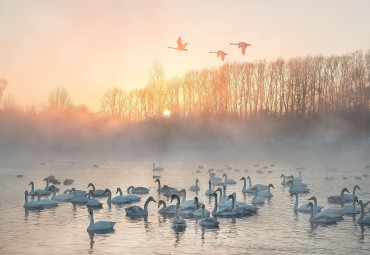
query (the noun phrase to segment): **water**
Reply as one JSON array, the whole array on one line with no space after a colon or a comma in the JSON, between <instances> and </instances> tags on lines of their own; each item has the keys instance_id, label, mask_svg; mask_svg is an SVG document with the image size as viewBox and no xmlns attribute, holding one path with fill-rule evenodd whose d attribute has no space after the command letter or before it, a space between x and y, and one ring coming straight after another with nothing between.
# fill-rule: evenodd
<instances>
[{"instance_id":1,"label":"water","mask_svg":"<svg viewBox=\"0 0 370 255\"><path fill-rule=\"evenodd\" d=\"M222 160L201 158L189 159L174 157L155 159L149 158L77 160L47 160L42 164L38 162L0 167L0 224L0 254L171 254L175 253L188 254L285 254L289 253L342 254L370 254L370 227L356 224L358 216L346 216L338 224L313 226L308 223L309 214L294 214L292 209L295 201L288 193L288 188L280 185L282 179L279 178L281 173L299 175L295 168L302 165L274 161L275 167L268 166L271 162L259 161L260 167L254 167L255 162L250 161L226 162ZM187 228L182 232L176 232L171 227L173 219L157 214L157 204L149 203L149 217L135 220L126 217L124 208L131 205L109 207L105 198L100 199L104 204L102 209L94 210L95 221L103 220L116 221L115 232L90 235L86 230L89 223L89 215L86 206L74 206L70 203L62 203L53 209L31 210L27 211L23 207L25 190L32 179L35 183L35 188L43 188L45 184L42 179L52 174L61 181L68 178L75 179L73 186L79 189L85 189L90 181L99 189L110 188L114 196L117 187L121 187L124 193L129 185L150 187L150 194L144 196L141 202L134 204L142 206L149 195L159 200L151 169L154 159L165 169L160 173L162 184L187 189L187 199L192 199L197 194L188 190L194 183L195 178L199 178L201 190L198 194L200 201L205 203L208 210L212 211L213 203L203 194L208 187L207 168L224 169L225 162L232 166L233 170L225 170L229 178L239 181L242 176L251 176L253 183L274 184L273 198L259 209L257 215L240 218L218 218L220 225L218 229L202 229L194 219L187 219ZM326 174L335 177L335 181L326 181L322 162L306 164L301 177L311 190L310 194L300 196L300 204L305 203L310 196L317 195L319 204L329 208L340 208L340 205L327 205L327 196L339 194L342 188L347 187L351 192L355 183L360 186L359 198L367 202L370 198L369 177L355 180L355 176L361 176L366 172L363 164L359 163L349 167L344 163L337 165L339 171ZM227 193L237 192L237 199L250 203L252 195L242 196L242 181L235 185L228 185ZM204 166L200 173L196 173L199 164ZM24 174L23 179L17 179L16 174ZM264 170L263 174L256 174L257 169ZM61 183L62 190L68 189ZM93 164L98 164L99 168L94 168ZM262 169L265 164L269 169ZM222 172L216 172L218 177ZM240 172L235 171L236 167Z\"/></svg>"}]
</instances>

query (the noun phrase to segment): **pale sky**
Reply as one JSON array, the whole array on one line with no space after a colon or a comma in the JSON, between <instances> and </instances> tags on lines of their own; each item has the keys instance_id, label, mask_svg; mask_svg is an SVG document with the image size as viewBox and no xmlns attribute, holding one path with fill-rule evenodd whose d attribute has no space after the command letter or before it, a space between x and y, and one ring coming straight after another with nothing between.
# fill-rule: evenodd
<instances>
[{"instance_id":1,"label":"pale sky","mask_svg":"<svg viewBox=\"0 0 370 255\"><path fill-rule=\"evenodd\" d=\"M119 87L127 91L146 86L153 63L156 59L162 64L167 78L182 74L193 69L217 67L222 64L221 59L207 52L221 50L227 52L226 61L252 61L261 59L272 60L282 57L287 59L294 56L343 54L359 50L366 50L370 48L370 1L311 0L307 1L293 0L247 1L227 0L223 1L211 0L155 0L115 1L75 0L52 1L38 0L0 0L0 77L9 81L4 95L14 95L18 104L24 106L45 104L50 90L56 86L64 86L69 92L73 102L77 105L83 104L95 111L99 109L101 96L110 88ZM177 37L181 35L189 50L185 52L168 49L168 46L176 47ZM252 44L243 57L237 46L230 46L229 43L241 41Z\"/></svg>"}]
</instances>

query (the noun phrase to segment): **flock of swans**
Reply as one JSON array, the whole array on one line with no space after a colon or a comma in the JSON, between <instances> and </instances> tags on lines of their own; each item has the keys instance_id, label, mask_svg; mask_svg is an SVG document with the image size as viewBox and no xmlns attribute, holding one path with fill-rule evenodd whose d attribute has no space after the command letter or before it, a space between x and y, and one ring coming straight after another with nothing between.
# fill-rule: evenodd
<instances>
[{"instance_id":1,"label":"flock of swans","mask_svg":"<svg viewBox=\"0 0 370 255\"><path fill-rule=\"evenodd\" d=\"M183 43L181 37L182 36L179 36L177 42L178 47L167 47L169 48L182 51L188 51L188 49L186 49L186 47L188 43ZM251 46L251 44L243 42L238 42L240 43L230 43L230 45L237 45L239 49L243 50L242 51L242 54L244 57L247 47ZM218 55L217 56L217 57L221 57L221 60L224 61L226 55L228 55L225 51L219 50L218 51L210 52L209 53Z\"/></svg>"},{"instance_id":2,"label":"flock of swans","mask_svg":"<svg viewBox=\"0 0 370 255\"><path fill-rule=\"evenodd\" d=\"M237 193L227 194L226 185L236 185L236 181L228 178L226 172L220 177L216 176L214 169L208 169L208 187L203 194L215 202L211 212L207 210L204 204L200 202L198 195L191 200L187 200L187 189L180 189L166 185L162 186L159 178L155 180L159 197L164 196L173 204L167 205L166 201L158 200L158 213L165 216L174 217L172 227L177 230L186 228L187 220L198 219L199 226L210 228L219 227L218 217L243 217L255 215L259 211L258 205L264 204L266 199L273 199L272 189L276 188L271 184L253 184L250 176L241 178L243 185L240 193L244 194L248 193L253 195L250 205L237 200ZM104 221L94 222L93 209L102 208L103 203L96 198L104 198L108 204L130 204L140 202L143 195L150 194L150 188L129 186L125 196L119 186L116 190L117 196L113 197L110 189L96 189L93 183L87 184L88 191L74 188L68 189L61 194L56 194L61 190L54 185L49 186L48 178L44 178L47 186L43 189L36 189L33 180L29 183L31 190L26 190L24 208L29 209L37 209L58 206L59 203L68 202L85 205L89 209L90 221L87 231L111 230L117 222ZM281 185L289 187L289 195L295 196L294 213L310 213L309 222L316 224L326 224L335 223L341 220L345 214L360 214L358 224L370 225L370 216L365 216L365 209L370 201L364 202L356 196L356 190L361 190L358 184L354 186L351 194L347 188L343 188L339 195L329 196L327 199L330 204L341 204L343 209L326 209L318 204L318 199L314 196L308 199L307 203L299 206L299 194L311 192L303 181L300 171L299 177L281 175ZM148 217L148 206L150 202L157 203L153 196L149 196L145 202L143 207L135 205L123 209L128 217ZM201 189L199 185L199 179L195 179L195 184L188 189L198 193ZM153 172L162 171L164 168L156 167L153 162ZM42 197L52 195L50 199ZM200 165L197 170L205 168ZM32 200L27 199L32 195ZM33 200L36 195L37 200Z\"/></svg>"}]
</instances>

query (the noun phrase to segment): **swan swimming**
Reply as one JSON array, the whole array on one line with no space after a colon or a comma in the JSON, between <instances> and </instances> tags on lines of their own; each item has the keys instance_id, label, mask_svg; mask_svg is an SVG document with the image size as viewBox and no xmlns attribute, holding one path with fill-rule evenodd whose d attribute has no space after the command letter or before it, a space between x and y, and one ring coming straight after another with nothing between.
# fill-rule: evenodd
<instances>
[{"instance_id":1,"label":"swan swimming","mask_svg":"<svg viewBox=\"0 0 370 255\"><path fill-rule=\"evenodd\" d=\"M291 180L290 179L288 183L290 186L289 192L292 193L292 192L297 193L307 193L311 190L307 188L302 186L293 186L293 181Z\"/></svg>"},{"instance_id":2,"label":"swan swimming","mask_svg":"<svg viewBox=\"0 0 370 255\"><path fill-rule=\"evenodd\" d=\"M125 207L126 215L129 216L147 216L148 214L148 205L150 201L156 202L152 196L150 196L146 201L144 205L144 209L139 206L133 206L126 208Z\"/></svg>"},{"instance_id":3,"label":"swan swimming","mask_svg":"<svg viewBox=\"0 0 370 255\"><path fill-rule=\"evenodd\" d=\"M40 202L43 206L48 207L50 207L57 206L59 203L53 200L49 199L42 199L41 201L41 197L39 193L38 192L37 190L34 194L35 195L38 197L38 202Z\"/></svg>"},{"instance_id":4,"label":"swan swimming","mask_svg":"<svg viewBox=\"0 0 370 255\"><path fill-rule=\"evenodd\" d=\"M308 185L304 183L303 183L296 178L292 175L287 178L291 179L292 183L292 186L295 187L305 187Z\"/></svg>"},{"instance_id":5,"label":"swan swimming","mask_svg":"<svg viewBox=\"0 0 370 255\"><path fill-rule=\"evenodd\" d=\"M342 210L336 209L327 209L318 213L317 212L317 198L314 196L313 196L307 200L313 200L314 202L313 213L315 218L318 217L325 217L337 219L342 219L342 217L344 214Z\"/></svg>"},{"instance_id":6,"label":"swan swimming","mask_svg":"<svg viewBox=\"0 0 370 255\"><path fill-rule=\"evenodd\" d=\"M325 224L330 223L334 223L339 220L337 219L339 218L334 218L323 216L314 216L314 207L312 203L313 202L309 202L307 206L308 207L310 207L311 214L309 220L310 222L315 223L323 223Z\"/></svg>"},{"instance_id":7,"label":"swan swimming","mask_svg":"<svg viewBox=\"0 0 370 255\"><path fill-rule=\"evenodd\" d=\"M194 210L197 209L195 203L195 201L193 200L186 200L186 191L187 190L183 189L180 191L183 195L182 201L180 205L180 208L184 210L190 209Z\"/></svg>"},{"instance_id":8,"label":"swan swimming","mask_svg":"<svg viewBox=\"0 0 370 255\"><path fill-rule=\"evenodd\" d=\"M357 209L356 207L356 203L358 203L358 197L356 196L353 200L353 204L351 205L345 205L343 208L344 215L345 214L357 214L361 212L361 209Z\"/></svg>"},{"instance_id":9,"label":"swan swimming","mask_svg":"<svg viewBox=\"0 0 370 255\"><path fill-rule=\"evenodd\" d=\"M109 230L113 229L113 228L116 223L117 222L103 221L99 221L95 223L94 224L93 210L89 209L90 219L90 224L87 229L87 231L98 231Z\"/></svg>"},{"instance_id":10,"label":"swan swimming","mask_svg":"<svg viewBox=\"0 0 370 255\"><path fill-rule=\"evenodd\" d=\"M210 218L208 214L208 216L207 217L205 211L206 211L204 203L201 207L202 213L202 218L199 222L199 225L203 227L212 228L217 228L219 226L219 222L218 220L214 218ZM207 213L209 214L209 212Z\"/></svg>"},{"instance_id":11,"label":"swan swimming","mask_svg":"<svg viewBox=\"0 0 370 255\"><path fill-rule=\"evenodd\" d=\"M89 183L87 187L87 188L92 187L94 196L98 196L99 197L104 196L103 193L104 195L104 190L100 189L95 189L95 185L91 183Z\"/></svg>"},{"instance_id":12,"label":"swan swimming","mask_svg":"<svg viewBox=\"0 0 370 255\"><path fill-rule=\"evenodd\" d=\"M49 188L49 179L48 178L44 178L43 181L46 181L46 187L43 189L46 191L50 191ZM57 191L61 190L58 188L59 187L54 186L54 189Z\"/></svg>"},{"instance_id":13,"label":"swan swimming","mask_svg":"<svg viewBox=\"0 0 370 255\"><path fill-rule=\"evenodd\" d=\"M36 191L42 196L46 196L50 195L50 191L41 189L34 190L34 182L32 181L28 184L31 185L31 190L28 194L32 196L33 196Z\"/></svg>"},{"instance_id":14,"label":"swan swimming","mask_svg":"<svg viewBox=\"0 0 370 255\"><path fill-rule=\"evenodd\" d=\"M265 198L258 195L257 189L258 188L254 187L251 189L255 191L254 196L252 199L251 203L254 204L264 204L265 202Z\"/></svg>"},{"instance_id":15,"label":"swan swimming","mask_svg":"<svg viewBox=\"0 0 370 255\"><path fill-rule=\"evenodd\" d=\"M162 204L163 206L162 208L158 210L158 213L164 215L175 215L176 213L176 207L177 206L173 205L166 206L166 202L162 200L159 200L158 203L158 207L159 209Z\"/></svg>"},{"instance_id":16,"label":"swan swimming","mask_svg":"<svg viewBox=\"0 0 370 255\"><path fill-rule=\"evenodd\" d=\"M328 201L329 203L342 204L349 202L352 202L354 198L353 197L351 194L349 197L346 197L344 193L345 192L349 193L349 192L347 188L343 188L340 195L337 195L328 197ZM351 200L347 199L350 198L351 198Z\"/></svg>"},{"instance_id":17,"label":"swan swimming","mask_svg":"<svg viewBox=\"0 0 370 255\"><path fill-rule=\"evenodd\" d=\"M193 217L196 218L201 218L203 214L207 217L211 216L210 215L210 212L206 209L199 208L200 206L200 204L202 208L205 205L199 203L198 197L196 197L194 198L194 202L195 204L197 209L193 211Z\"/></svg>"},{"instance_id":18,"label":"swan swimming","mask_svg":"<svg viewBox=\"0 0 370 255\"><path fill-rule=\"evenodd\" d=\"M70 190L69 189L64 192L64 194L62 194L56 195L56 191L54 189L54 185L52 185L49 187L49 191L51 191L53 195L52 194L51 200L57 201L60 202L67 202L72 201L70 200L74 197L70 194L69 195Z\"/></svg>"},{"instance_id":19,"label":"swan swimming","mask_svg":"<svg viewBox=\"0 0 370 255\"><path fill-rule=\"evenodd\" d=\"M259 191L257 193L258 196L268 198L274 197L273 196L270 190L271 187L274 188L273 184L269 184L268 187L268 189L267 190Z\"/></svg>"},{"instance_id":20,"label":"swan swimming","mask_svg":"<svg viewBox=\"0 0 370 255\"><path fill-rule=\"evenodd\" d=\"M71 192L73 192L73 197L71 201L72 203L79 204L86 204L91 198L92 191L90 189L89 195L88 193L88 197L84 197L80 196L81 197L76 196L76 191L74 187L73 189L72 187Z\"/></svg>"},{"instance_id":21,"label":"swan swimming","mask_svg":"<svg viewBox=\"0 0 370 255\"><path fill-rule=\"evenodd\" d=\"M162 188L161 185L161 183L159 179L157 179L154 181L158 183L158 187L157 190L158 192L163 194L164 196L169 197L173 194L175 194L179 195L180 193L181 192L176 189L177 188L170 187L166 185L165 184Z\"/></svg>"},{"instance_id":22,"label":"swan swimming","mask_svg":"<svg viewBox=\"0 0 370 255\"><path fill-rule=\"evenodd\" d=\"M141 197L135 195L129 194L125 196L123 196L123 192L122 192L121 188L118 187L116 193L120 192L120 195L115 197L112 200L111 198L111 203L123 203L121 204L128 203L132 203L137 202L141 200ZM108 195L109 197L109 194Z\"/></svg>"},{"instance_id":23,"label":"swan swimming","mask_svg":"<svg viewBox=\"0 0 370 255\"><path fill-rule=\"evenodd\" d=\"M32 208L43 208L43 204L39 201L28 201L29 192L26 189L25 194L25 202L23 206L25 208L31 209Z\"/></svg>"},{"instance_id":24,"label":"swan swimming","mask_svg":"<svg viewBox=\"0 0 370 255\"><path fill-rule=\"evenodd\" d=\"M359 200L358 203L360 205L361 209L361 213L359 218L357 222L359 223L357 224L361 224L370 225L370 216L366 216L368 217L364 218L364 210L368 203L369 204L370 202L366 202L365 205L362 200Z\"/></svg>"},{"instance_id":25,"label":"swan swimming","mask_svg":"<svg viewBox=\"0 0 370 255\"><path fill-rule=\"evenodd\" d=\"M196 179L195 183L195 187L194 185L190 187L190 191L199 191L200 189L198 185L199 181L200 180Z\"/></svg>"},{"instance_id":26,"label":"swan swimming","mask_svg":"<svg viewBox=\"0 0 370 255\"><path fill-rule=\"evenodd\" d=\"M144 187L139 187L129 186L127 190L127 192L129 195L131 191L134 194L147 194L149 193L149 189Z\"/></svg>"},{"instance_id":27,"label":"swan swimming","mask_svg":"<svg viewBox=\"0 0 370 255\"><path fill-rule=\"evenodd\" d=\"M209 181L209 188L210 189L206 190L205 195L208 196L212 195L215 191L212 189L211 185L211 181Z\"/></svg>"},{"instance_id":28,"label":"swan swimming","mask_svg":"<svg viewBox=\"0 0 370 255\"><path fill-rule=\"evenodd\" d=\"M304 204L299 207L298 206L298 193L293 192L292 191L291 196L295 195L296 198L294 207L294 211L296 211L306 213L310 213L311 211L311 210L308 205L309 204ZM316 206L317 213L318 212L320 212L323 207L324 206Z\"/></svg>"},{"instance_id":29,"label":"swan swimming","mask_svg":"<svg viewBox=\"0 0 370 255\"><path fill-rule=\"evenodd\" d=\"M227 184L236 184L237 182L236 181L232 179L228 179L227 176L226 172L225 174L224 172L223 177L225 177L224 183Z\"/></svg>"},{"instance_id":30,"label":"swan swimming","mask_svg":"<svg viewBox=\"0 0 370 255\"><path fill-rule=\"evenodd\" d=\"M175 199L177 199L177 202L175 206L176 214L176 218L174 220L172 224L172 228L177 229L175 230L182 229L186 228L187 225L185 220L184 219L179 217L179 209L180 199L178 195L175 194L171 196L171 202Z\"/></svg>"},{"instance_id":31,"label":"swan swimming","mask_svg":"<svg viewBox=\"0 0 370 255\"><path fill-rule=\"evenodd\" d=\"M222 208L219 210L217 210L218 205L217 198L217 193L213 193L214 199L215 197L215 203L214 208L212 212L212 213L214 216L225 217L235 217L239 215L239 212L233 208L231 207L226 207Z\"/></svg>"},{"instance_id":32,"label":"swan swimming","mask_svg":"<svg viewBox=\"0 0 370 255\"><path fill-rule=\"evenodd\" d=\"M286 186L288 185L288 181L290 180L287 180L286 176L283 174L281 174L280 178L283 178L283 182L282 180L281 185Z\"/></svg>"}]
</instances>

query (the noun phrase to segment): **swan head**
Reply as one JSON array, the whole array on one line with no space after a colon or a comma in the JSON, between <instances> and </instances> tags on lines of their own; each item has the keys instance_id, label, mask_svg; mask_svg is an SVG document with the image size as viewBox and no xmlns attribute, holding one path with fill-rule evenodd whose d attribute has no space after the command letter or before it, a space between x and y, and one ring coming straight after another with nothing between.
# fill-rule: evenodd
<instances>
[{"instance_id":1,"label":"swan head","mask_svg":"<svg viewBox=\"0 0 370 255\"><path fill-rule=\"evenodd\" d=\"M226 172L225 174L224 172L222 177L226 177Z\"/></svg>"},{"instance_id":2,"label":"swan head","mask_svg":"<svg viewBox=\"0 0 370 255\"><path fill-rule=\"evenodd\" d=\"M27 185L33 185L35 183L32 181Z\"/></svg>"},{"instance_id":3,"label":"swan head","mask_svg":"<svg viewBox=\"0 0 370 255\"><path fill-rule=\"evenodd\" d=\"M234 196L233 195L229 195L227 201L231 199L234 199Z\"/></svg>"},{"instance_id":4,"label":"swan head","mask_svg":"<svg viewBox=\"0 0 370 255\"><path fill-rule=\"evenodd\" d=\"M211 181L209 179L209 185L211 185Z\"/></svg>"},{"instance_id":5,"label":"swan head","mask_svg":"<svg viewBox=\"0 0 370 255\"><path fill-rule=\"evenodd\" d=\"M273 184L269 184L268 186L274 188Z\"/></svg>"},{"instance_id":6,"label":"swan head","mask_svg":"<svg viewBox=\"0 0 370 255\"><path fill-rule=\"evenodd\" d=\"M91 184L90 182L87 187L88 188L93 186L92 182Z\"/></svg>"},{"instance_id":7,"label":"swan head","mask_svg":"<svg viewBox=\"0 0 370 255\"><path fill-rule=\"evenodd\" d=\"M179 202L180 199L178 195L174 194L172 195L171 196L171 202L175 199L177 199Z\"/></svg>"},{"instance_id":8,"label":"swan head","mask_svg":"<svg viewBox=\"0 0 370 255\"><path fill-rule=\"evenodd\" d=\"M111 193L111 192L108 188L104 190L103 195L105 195L107 193ZM92 191L91 190L91 192L92 192Z\"/></svg>"},{"instance_id":9,"label":"swan head","mask_svg":"<svg viewBox=\"0 0 370 255\"><path fill-rule=\"evenodd\" d=\"M151 195L148 199L148 201L152 201L156 203L156 201Z\"/></svg>"},{"instance_id":10,"label":"swan head","mask_svg":"<svg viewBox=\"0 0 370 255\"><path fill-rule=\"evenodd\" d=\"M135 187L133 186L129 186L127 189L127 193L130 194L130 190Z\"/></svg>"},{"instance_id":11,"label":"swan head","mask_svg":"<svg viewBox=\"0 0 370 255\"><path fill-rule=\"evenodd\" d=\"M118 187L116 191L116 195L121 189L119 187Z\"/></svg>"},{"instance_id":12,"label":"swan head","mask_svg":"<svg viewBox=\"0 0 370 255\"><path fill-rule=\"evenodd\" d=\"M205 205L203 203L201 206L202 209L205 209Z\"/></svg>"},{"instance_id":13,"label":"swan head","mask_svg":"<svg viewBox=\"0 0 370 255\"><path fill-rule=\"evenodd\" d=\"M159 183L160 181L161 180L157 179L154 181Z\"/></svg>"},{"instance_id":14,"label":"swan head","mask_svg":"<svg viewBox=\"0 0 370 255\"><path fill-rule=\"evenodd\" d=\"M72 192L76 191L74 187L71 189L71 193Z\"/></svg>"},{"instance_id":15,"label":"swan head","mask_svg":"<svg viewBox=\"0 0 370 255\"><path fill-rule=\"evenodd\" d=\"M199 183L199 181L200 180L196 179L196 183Z\"/></svg>"},{"instance_id":16,"label":"swan head","mask_svg":"<svg viewBox=\"0 0 370 255\"><path fill-rule=\"evenodd\" d=\"M197 204L198 202L198 197L195 197L194 200L194 204Z\"/></svg>"},{"instance_id":17,"label":"swan head","mask_svg":"<svg viewBox=\"0 0 370 255\"><path fill-rule=\"evenodd\" d=\"M246 178L250 180L250 176L249 176Z\"/></svg>"},{"instance_id":18,"label":"swan head","mask_svg":"<svg viewBox=\"0 0 370 255\"><path fill-rule=\"evenodd\" d=\"M361 190L359 186L360 185L355 185L353 189L356 189Z\"/></svg>"},{"instance_id":19,"label":"swan head","mask_svg":"<svg viewBox=\"0 0 370 255\"><path fill-rule=\"evenodd\" d=\"M293 196L297 194L295 192L291 192L290 195L291 196Z\"/></svg>"},{"instance_id":20,"label":"swan head","mask_svg":"<svg viewBox=\"0 0 370 255\"><path fill-rule=\"evenodd\" d=\"M48 189L48 191L51 191L56 189L57 188L53 185L51 185Z\"/></svg>"},{"instance_id":21,"label":"swan head","mask_svg":"<svg viewBox=\"0 0 370 255\"><path fill-rule=\"evenodd\" d=\"M158 207L159 209L162 204L165 205L166 205L165 201L161 200L159 200L158 203Z\"/></svg>"},{"instance_id":22,"label":"swan head","mask_svg":"<svg viewBox=\"0 0 370 255\"><path fill-rule=\"evenodd\" d=\"M183 189L179 191L181 192L179 193L186 194L186 190L184 189Z\"/></svg>"},{"instance_id":23,"label":"swan head","mask_svg":"<svg viewBox=\"0 0 370 255\"><path fill-rule=\"evenodd\" d=\"M294 176L292 175L286 177L290 179L293 180L294 178Z\"/></svg>"},{"instance_id":24,"label":"swan head","mask_svg":"<svg viewBox=\"0 0 370 255\"><path fill-rule=\"evenodd\" d=\"M210 195L213 196L216 198L217 201L217 193L215 192Z\"/></svg>"},{"instance_id":25,"label":"swan head","mask_svg":"<svg viewBox=\"0 0 370 255\"><path fill-rule=\"evenodd\" d=\"M312 202L309 202L306 207L313 207L313 206Z\"/></svg>"},{"instance_id":26,"label":"swan head","mask_svg":"<svg viewBox=\"0 0 370 255\"><path fill-rule=\"evenodd\" d=\"M314 196L312 196L312 197L307 200L310 200L317 201L317 198Z\"/></svg>"},{"instance_id":27,"label":"swan head","mask_svg":"<svg viewBox=\"0 0 370 255\"><path fill-rule=\"evenodd\" d=\"M346 188L345 188L341 191L344 192L350 193L348 189Z\"/></svg>"},{"instance_id":28,"label":"swan head","mask_svg":"<svg viewBox=\"0 0 370 255\"><path fill-rule=\"evenodd\" d=\"M221 192L222 192L222 189L220 187L215 190Z\"/></svg>"},{"instance_id":29,"label":"swan head","mask_svg":"<svg viewBox=\"0 0 370 255\"><path fill-rule=\"evenodd\" d=\"M43 179L43 181L47 181L49 179L47 177Z\"/></svg>"},{"instance_id":30,"label":"swan head","mask_svg":"<svg viewBox=\"0 0 370 255\"><path fill-rule=\"evenodd\" d=\"M246 178L244 177L243 176L240 180L240 181L244 180L245 182Z\"/></svg>"}]
</instances>

